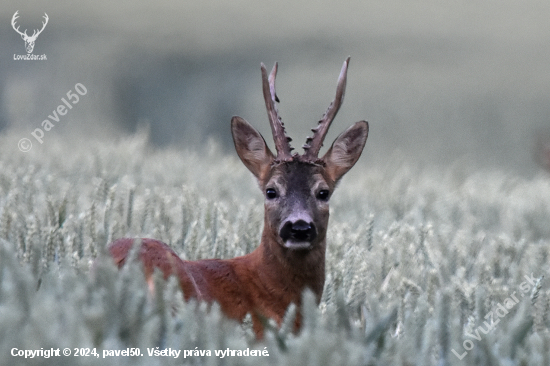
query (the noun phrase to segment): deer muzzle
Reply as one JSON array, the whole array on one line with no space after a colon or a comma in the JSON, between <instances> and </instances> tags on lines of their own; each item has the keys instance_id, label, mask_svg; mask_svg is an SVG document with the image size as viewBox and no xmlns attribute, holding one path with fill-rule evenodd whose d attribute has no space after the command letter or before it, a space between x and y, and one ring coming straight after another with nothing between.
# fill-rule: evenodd
<instances>
[{"instance_id":1,"label":"deer muzzle","mask_svg":"<svg viewBox=\"0 0 550 366\"><path fill-rule=\"evenodd\" d=\"M309 249L317 235L317 231L314 223L300 219L295 221L289 220L284 223L281 227L279 234L284 243L284 247L291 249Z\"/></svg>"}]
</instances>

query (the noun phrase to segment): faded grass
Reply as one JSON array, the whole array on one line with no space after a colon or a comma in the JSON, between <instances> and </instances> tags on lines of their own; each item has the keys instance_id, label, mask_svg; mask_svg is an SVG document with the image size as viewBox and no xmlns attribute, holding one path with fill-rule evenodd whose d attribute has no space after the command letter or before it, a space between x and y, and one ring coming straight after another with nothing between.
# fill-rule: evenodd
<instances>
[{"instance_id":1,"label":"faded grass","mask_svg":"<svg viewBox=\"0 0 550 366\"><path fill-rule=\"evenodd\" d=\"M255 364L290 365L550 365L549 307L550 297L546 279L542 279L522 297L518 296L525 275L548 276L550 239L550 177L542 174L531 179L499 171L470 171L460 163L445 169L421 168L396 159L387 167L372 167L365 156L342 182L331 202L325 289L319 308L306 296L304 330L298 335L290 334L292 309L281 331L268 332L264 343L254 343L248 326L224 320L216 306L208 313L204 305L183 302L174 280L158 288L157 296L148 295L138 264L118 271L105 255L105 244L122 236L153 237L167 242L185 259L238 256L253 250L259 242L263 213L261 197L249 172L235 156L222 156L213 144L199 152L148 149L144 134L114 143L106 141L66 141L48 135L48 141L26 154L17 151L17 135L0 136L0 356L3 365L180 365ZM69 357L27 360L10 356L10 349L72 348L122 349L139 346L145 355L147 346L185 350L268 348L269 358L236 357L144 358L109 358ZM472 338L487 313L515 292L520 300L487 335L478 331L481 340ZM461 361L451 352L464 353L463 342L470 339L474 346Z\"/></svg>"}]
</instances>

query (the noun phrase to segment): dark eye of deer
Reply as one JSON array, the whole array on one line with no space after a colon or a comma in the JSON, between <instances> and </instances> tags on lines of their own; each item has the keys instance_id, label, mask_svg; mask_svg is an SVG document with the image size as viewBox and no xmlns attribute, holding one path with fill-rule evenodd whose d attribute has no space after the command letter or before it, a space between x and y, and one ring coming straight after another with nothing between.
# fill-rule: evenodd
<instances>
[{"instance_id":1,"label":"dark eye of deer","mask_svg":"<svg viewBox=\"0 0 550 366\"><path fill-rule=\"evenodd\" d=\"M317 199L325 201L328 200L329 196L329 191L327 190L322 190L317 193Z\"/></svg>"},{"instance_id":2,"label":"dark eye of deer","mask_svg":"<svg viewBox=\"0 0 550 366\"><path fill-rule=\"evenodd\" d=\"M275 199L277 197L277 193L274 188L270 188L266 189L266 197L269 199Z\"/></svg>"}]
</instances>

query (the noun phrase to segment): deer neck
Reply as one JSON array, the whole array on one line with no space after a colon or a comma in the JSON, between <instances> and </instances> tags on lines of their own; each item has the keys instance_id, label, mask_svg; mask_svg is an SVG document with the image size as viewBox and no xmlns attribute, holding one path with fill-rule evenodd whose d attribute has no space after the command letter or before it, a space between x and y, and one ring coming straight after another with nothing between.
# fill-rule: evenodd
<instances>
[{"instance_id":1,"label":"deer neck","mask_svg":"<svg viewBox=\"0 0 550 366\"><path fill-rule=\"evenodd\" d=\"M257 256L260 267L257 273L259 278L264 284L270 288L283 288L297 297L298 303L303 291L308 288L314 292L318 301L320 301L323 290L325 278L325 259L326 239L323 232L313 249L307 250L293 250L286 248L279 244L279 238L269 227L265 222L260 246L255 250L254 255Z\"/></svg>"}]
</instances>

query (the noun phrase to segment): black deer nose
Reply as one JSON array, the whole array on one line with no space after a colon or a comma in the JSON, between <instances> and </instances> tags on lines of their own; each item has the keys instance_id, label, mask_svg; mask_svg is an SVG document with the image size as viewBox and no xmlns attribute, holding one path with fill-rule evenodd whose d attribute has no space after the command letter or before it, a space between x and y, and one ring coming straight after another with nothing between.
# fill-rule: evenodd
<instances>
[{"instance_id":1,"label":"black deer nose","mask_svg":"<svg viewBox=\"0 0 550 366\"><path fill-rule=\"evenodd\" d=\"M291 240L303 242L310 242L314 240L317 234L315 227L313 223L308 223L303 220L299 220L295 222L289 221L285 223L280 231L280 236L284 241Z\"/></svg>"}]
</instances>

